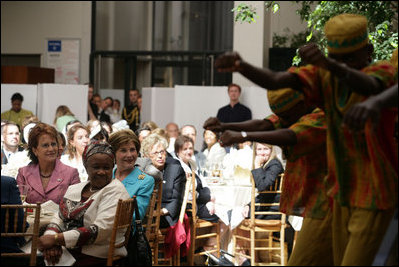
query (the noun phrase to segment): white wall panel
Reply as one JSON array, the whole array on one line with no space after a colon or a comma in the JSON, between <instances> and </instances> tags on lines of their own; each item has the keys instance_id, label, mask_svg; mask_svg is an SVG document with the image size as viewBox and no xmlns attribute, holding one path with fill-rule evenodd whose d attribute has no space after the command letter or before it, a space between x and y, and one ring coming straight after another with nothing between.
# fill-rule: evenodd
<instances>
[{"instance_id":1,"label":"white wall panel","mask_svg":"<svg viewBox=\"0 0 399 267\"><path fill-rule=\"evenodd\" d=\"M141 122L149 121L150 120L155 122L159 127L164 128L167 123L174 121L175 94L175 88L160 87L142 88L142 95L143 99L142 106Z\"/></svg>"},{"instance_id":2,"label":"white wall panel","mask_svg":"<svg viewBox=\"0 0 399 267\"><path fill-rule=\"evenodd\" d=\"M38 84L38 109L37 113L39 118L42 122L47 123L52 125L55 117L55 113L58 106L63 105L68 106L70 110L74 113L75 117L83 123L87 123L87 105L88 85L78 85L56 84Z\"/></svg>"}]
</instances>

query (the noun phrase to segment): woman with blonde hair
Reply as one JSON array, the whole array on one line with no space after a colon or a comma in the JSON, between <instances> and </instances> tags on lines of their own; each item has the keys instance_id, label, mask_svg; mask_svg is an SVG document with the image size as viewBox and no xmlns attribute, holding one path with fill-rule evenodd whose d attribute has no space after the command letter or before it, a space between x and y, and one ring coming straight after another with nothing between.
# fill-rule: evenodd
<instances>
[{"instance_id":1,"label":"woman with blonde hair","mask_svg":"<svg viewBox=\"0 0 399 267\"><path fill-rule=\"evenodd\" d=\"M61 132L65 132L65 127L68 122L75 120L77 120L77 119L70 109L66 106L65 105L61 105L57 107L55 117L53 123L56 126L57 130Z\"/></svg>"},{"instance_id":2,"label":"woman with blonde hair","mask_svg":"<svg viewBox=\"0 0 399 267\"><path fill-rule=\"evenodd\" d=\"M272 145L264 143L254 142L253 147L253 168L251 172L257 189L259 191L265 191L271 186L275 185L276 180L284 171L282 164L276 155L276 148ZM255 199L256 203L280 203L280 194L276 193L277 194L259 194ZM256 211L269 211L278 212L280 207L275 206L255 206ZM271 215L256 215L255 219L270 220L279 220L281 215ZM251 202L242 209L242 215L245 219L250 217L250 208ZM249 237L249 232L238 229L240 235ZM248 245L244 245L246 241L238 240L240 247L247 247ZM258 251L255 256L259 262L259 257L264 256ZM240 256L240 261L245 261L244 257ZM248 252L243 250L242 253L248 255Z\"/></svg>"},{"instance_id":3,"label":"woman with blonde hair","mask_svg":"<svg viewBox=\"0 0 399 267\"><path fill-rule=\"evenodd\" d=\"M67 133L67 150L65 154L61 156L61 162L67 165L75 168L78 170L80 179L82 182L87 180L88 176L86 169L83 164L82 156L85 148L90 141L89 136L90 132L89 132L88 128L81 124L77 124L69 129Z\"/></svg>"},{"instance_id":4,"label":"woman with blonde hair","mask_svg":"<svg viewBox=\"0 0 399 267\"><path fill-rule=\"evenodd\" d=\"M254 142L253 157L253 165L252 174L256 187L259 191L263 191L275 184L276 179L285 171L279 159L277 158L275 146L268 144L264 143ZM255 198L255 203L279 203L280 199L280 194L261 194ZM274 207L261 206L256 208L263 211L278 211L278 208ZM259 219L275 219L276 215L257 215L256 218ZM245 206L242 213L244 217L249 218L249 211L250 203Z\"/></svg>"},{"instance_id":5,"label":"woman with blonde hair","mask_svg":"<svg viewBox=\"0 0 399 267\"><path fill-rule=\"evenodd\" d=\"M167 140L158 134L152 133L143 140L141 150L141 155L146 158L150 158L154 166L163 173L162 200L162 205L160 227L164 228L175 225L179 218L181 207L182 206L186 180L186 175L179 161L171 156L168 156L166 150L168 146Z\"/></svg>"}]
</instances>

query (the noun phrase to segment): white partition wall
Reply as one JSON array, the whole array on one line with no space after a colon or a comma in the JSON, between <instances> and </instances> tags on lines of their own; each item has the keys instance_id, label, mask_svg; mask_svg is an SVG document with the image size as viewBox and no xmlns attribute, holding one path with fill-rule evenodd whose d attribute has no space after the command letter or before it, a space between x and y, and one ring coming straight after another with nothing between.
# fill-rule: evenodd
<instances>
[{"instance_id":1,"label":"white partition wall","mask_svg":"<svg viewBox=\"0 0 399 267\"><path fill-rule=\"evenodd\" d=\"M28 110L32 111L36 116L37 112L37 106L36 108L37 100L37 85L29 84L1 84L1 113L2 113L11 109L11 96L15 93L19 93L25 98L22 104L22 108Z\"/></svg>"},{"instance_id":2,"label":"white partition wall","mask_svg":"<svg viewBox=\"0 0 399 267\"><path fill-rule=\"evenodd\" d=\"M176 85L175 88L154 88L143 88L143 105L141 119L142 122L151 120L157 123L159 127L164 128L168 122L174 121L180 127L186 124L191 124L195 126L197 130L197 141L195 147L196 150L201 150L203 141L203 123L210 117L216 117L218 109L228 104L229 100L227 92L227 86L182 86ZM265 88L254 87L243 87L240 102L250 108L252 112L253 119L262 119L271 114Z\"/></svg>"},{"instance_id":3,"label":"white partition wall","mask_svg":"<svg viewBox=\"0 0 399 267\"><path fill-rule=\"evenodd\" d=\"M167 123L174 121L174 109L177 103L175 103L175 88L159 87L153 87L149 88L142 88L142 107L141 122L149 121L150 120L155 122L159 127L164 128Z\"/></svg>"},{"instance_id":4,"label":"white partition wall","mask_svg":"<svg viewBox=\"0 0 399 267\"><path fill-rule=\"evenodd\" d=\"M68 106L70 110L74 113L75 117L83 123L87 123L87 106L88 86L86 85L53 84L39 84L38 87L37 101L38 105L37 115L42 122L47 123L52 125L55 117L55 113L58 106L63 105Z\"/></svg>"},{"instance_id":5,"label":"white partition wall","mask_svg":"<svg viewBox=\"0 0 399 267\"><path fill-rule=\"evenodd\" d=\"M175 100L174 122L176 122L180 127L186 124L191 124L195 126L197 130L197 138L195 146L196 151L202 149L203 139L203 124L205 120L212 116L215 117L219 108L228 104L229 100L227 92L227 86L180 86L176 85Z\"/></svg>"},{"instance_id":6,"label":"white partition wall","mask_svg":"<svg viewBox=\"0 0 399 267\"><path fill-rule=\"evenodd\" d=\"M242 93L240 99L240 103L250 108L252 112L252 118L255 119L262 119L271 114L272 114L272 112L269 106L268 100L267 97L267 91L263 88L252 86L250 87L243 87L242 89Z\"/></svg>"}]
</instances>

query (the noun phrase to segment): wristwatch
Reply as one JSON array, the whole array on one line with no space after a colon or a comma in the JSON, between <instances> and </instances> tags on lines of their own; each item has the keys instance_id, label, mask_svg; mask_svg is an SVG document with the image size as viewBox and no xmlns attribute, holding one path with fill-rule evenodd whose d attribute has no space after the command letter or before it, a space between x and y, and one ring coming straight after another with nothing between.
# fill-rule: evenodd
<instances>
[{"instance_id":1,"label":"wristwatch","mask_svg":"<svg viewBox=\"0 0 399 267\"><path fill-rule=\"evenodd\" d=\"M241 134L243 138L246 138L247 137L247 133L245 131L241 131Z\"/></svg>"}]
</instances>

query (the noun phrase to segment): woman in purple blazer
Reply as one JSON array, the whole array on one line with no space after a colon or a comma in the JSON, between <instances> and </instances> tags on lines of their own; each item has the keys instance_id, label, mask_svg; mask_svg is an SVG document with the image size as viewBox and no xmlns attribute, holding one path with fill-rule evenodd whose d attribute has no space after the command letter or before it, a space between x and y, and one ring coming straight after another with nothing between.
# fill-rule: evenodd
<instances>
[{"instance_id":1,"label":"woman in purple blazer","mask_svg":"<svg viewBox=\"0 0 399 267\"><path fill-rule=\"evenodd\" d=\"M58 156L58 145L57 132L55 128L45 123L38 123L30 132L28 146L28 155L32 161L29 165L19 169L17 177L17 185L28 185L29 189L26 200L27 203L45 202L51 200L58 204L61 200L69 186L80 182L79 175L77 169L68 166L62 163L57 156Z\"/></svg>"}]
</instances>

